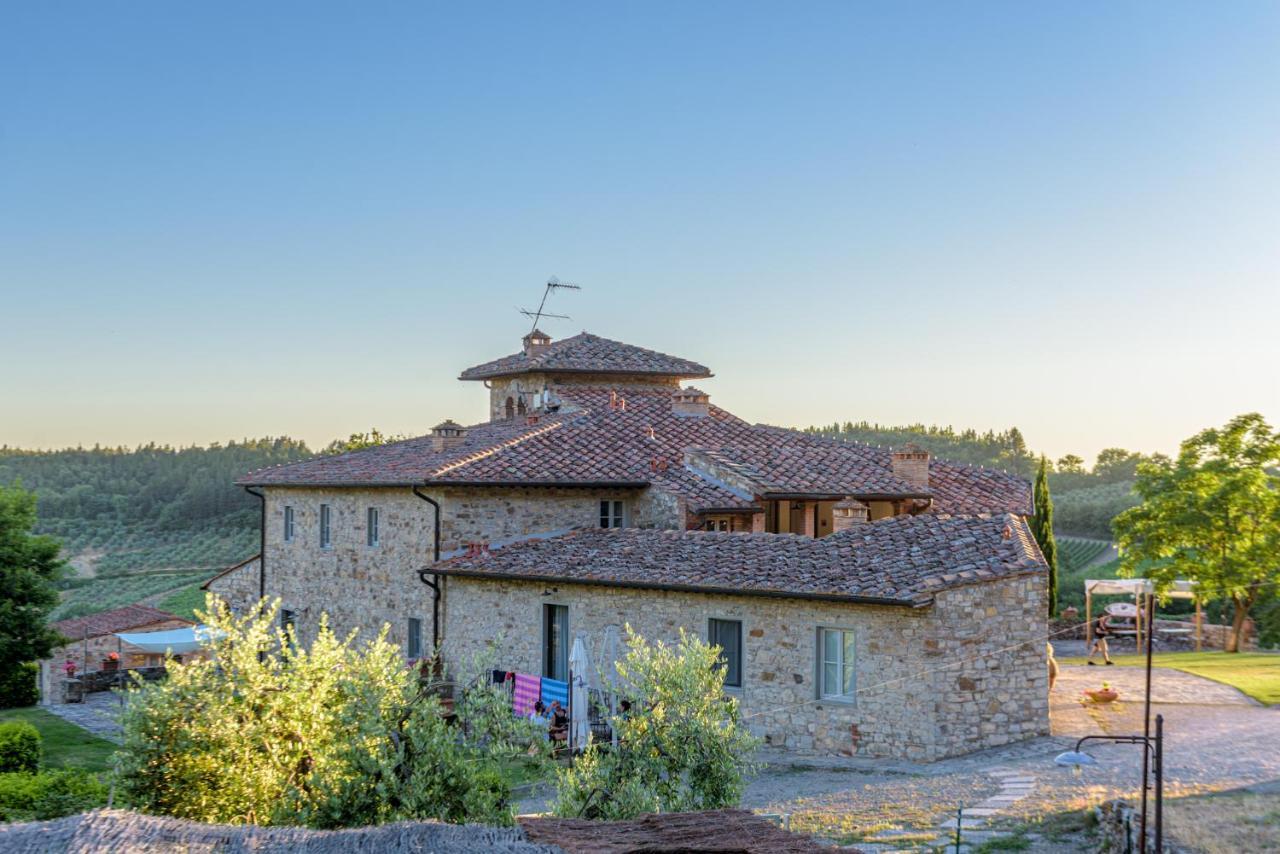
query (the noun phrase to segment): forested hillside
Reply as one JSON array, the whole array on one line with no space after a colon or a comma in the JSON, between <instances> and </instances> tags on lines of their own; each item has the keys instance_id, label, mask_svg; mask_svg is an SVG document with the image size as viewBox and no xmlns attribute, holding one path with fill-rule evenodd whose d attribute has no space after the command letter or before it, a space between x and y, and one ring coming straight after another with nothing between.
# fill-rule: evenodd
<instances>
[{"instance_id":1,"label":"forested hillside","mask_svg":"<svg viewBox=\"0 0 1280 854\"><path fill-rule=\"evenodd\" d=\"M250 556L257 549L257 501L232 483L249 470L310 456L304 443L283 438L241 441L207 447L175 448L148 444L135 449L105 448L34 451L0 447L0 483L18 482L38 495L39 531L59 537L78 574L68 581L64 602L54 616L59 619L123 605L154 594L191 585L214 571Z\"/></svg>"}]
</instances>

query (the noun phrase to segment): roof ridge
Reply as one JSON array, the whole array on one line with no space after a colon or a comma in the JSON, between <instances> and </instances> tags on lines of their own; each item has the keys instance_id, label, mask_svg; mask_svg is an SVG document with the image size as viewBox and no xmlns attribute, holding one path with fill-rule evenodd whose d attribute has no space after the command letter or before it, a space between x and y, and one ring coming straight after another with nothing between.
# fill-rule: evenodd
<instances>
[{"instance_id":1,"label":"roof ridge","mask_svg":"<svg viewBox=\"0 0 1280 854\"><path fill-rule=\"evenodd\" d=\"M494 455L529 440L543 435L564 425L567 419L562 418L540 428L524 433L504 442L485 448L463 457L453 460L438 467L427 475L427 479L437 478L444 474L466 465ZM581 413L572 413L576 416Z\"/></svg>"}]
</instances>

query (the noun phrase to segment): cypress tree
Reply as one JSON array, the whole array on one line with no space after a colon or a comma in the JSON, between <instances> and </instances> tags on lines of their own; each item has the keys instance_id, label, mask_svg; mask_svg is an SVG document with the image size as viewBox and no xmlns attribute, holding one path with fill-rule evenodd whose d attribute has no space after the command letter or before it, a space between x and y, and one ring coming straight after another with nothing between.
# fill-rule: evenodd
<instances>
[{"instance_id":1,"label":"cypress tree","mask_svg":"<svg viewBox=\"0 0 1280 854\"><path fill-rule=\"evenodd\" d=\"M1057 550L1053 530L1053 505L1048 482L1048 466L1046 457L1042 455L1035 480L1033 493L1034 513L1030 523L1033 534L1048 564L1048 613L1051 618L1057 611L1058 587L1058 569Z\"/></svg>"}]
</instances>

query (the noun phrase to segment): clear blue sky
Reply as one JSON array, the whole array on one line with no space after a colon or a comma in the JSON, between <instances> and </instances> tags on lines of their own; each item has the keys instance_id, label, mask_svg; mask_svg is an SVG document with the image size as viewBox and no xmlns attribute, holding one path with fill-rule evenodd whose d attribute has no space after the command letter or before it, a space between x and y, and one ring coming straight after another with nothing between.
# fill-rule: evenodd
<instances>
[{"instance_id":1,"label":"clear blue sky","mask_svg":"<svg viewBox=\"0 0 1280 854\"><path fill-rule=\"evenodd\" d=\"M461 368L515 350L527 323L513 309L536 302L548 274L588 286L554 304L574 318L546 326L558 338L585 329L709 363L712 399L749 419L795 425L851 419L1022 428L1034 449L1090 456L1106 445L1166 451L1191 432L1252 409L1280 421L1280 3L837 3L833 4L7 3L0 14L0 445L191 443L284 433L318 444L359 429L420 433L443 418L482 419L484 390L454 380Z\"/></svg>"}]
</instances>

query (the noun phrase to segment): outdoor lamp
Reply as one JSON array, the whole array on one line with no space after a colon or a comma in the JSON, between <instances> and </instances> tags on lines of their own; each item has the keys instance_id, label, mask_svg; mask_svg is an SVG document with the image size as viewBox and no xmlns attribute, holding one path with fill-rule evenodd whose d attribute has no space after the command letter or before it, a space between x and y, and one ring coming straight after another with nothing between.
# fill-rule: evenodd
<instances>
[{"instance_id":1,"label":"outdoor lamp","mask_svg":"<svg viewBox=\"0 0 1280 854\"><path fill-rule=\"evenodd\" d=\"M1083 767L1097 765L1097 761L1094 757L1087 753L1073 750L1062 753L1057 756L1054 761L1056 765L1070 767L1074 776L1079 777L1082 773Z\"/></svg>"}]
</instances>

